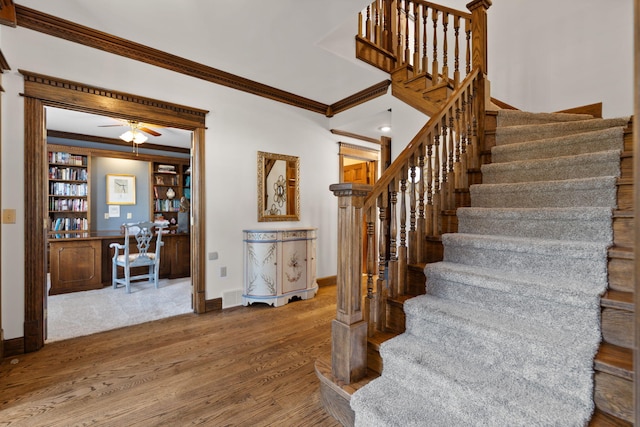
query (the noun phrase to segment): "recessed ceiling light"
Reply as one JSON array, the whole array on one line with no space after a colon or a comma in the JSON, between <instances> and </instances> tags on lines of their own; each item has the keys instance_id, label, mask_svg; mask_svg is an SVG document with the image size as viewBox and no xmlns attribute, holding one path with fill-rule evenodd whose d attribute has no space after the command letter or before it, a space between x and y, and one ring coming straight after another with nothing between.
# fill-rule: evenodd
<instances>
[{"instance_id":1,"label":"recessed ceiling light","mask_svg":"<svg viewBox=\"0 0 640 427\"><path fill-rule=\"evenodd\" d=\"M391 129L391 127L387 125L386 125L379 127L379 130L382 132L389 132Z\"/></svg>"}]
</instances>

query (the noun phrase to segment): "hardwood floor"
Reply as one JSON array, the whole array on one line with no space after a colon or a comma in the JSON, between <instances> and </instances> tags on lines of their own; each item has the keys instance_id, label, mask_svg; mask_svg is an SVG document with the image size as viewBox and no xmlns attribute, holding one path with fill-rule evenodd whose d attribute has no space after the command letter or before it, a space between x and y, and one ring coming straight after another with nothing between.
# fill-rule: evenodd
<instances>
[{"instance_id":1,"label":"hardwood floor","mask_svg":"<svg viewBox=\"0 0 640 427\"><path fill-rule=\"evenodd\" d=\"M318 357L330 355L330 322L335 316L336 286L321 287L315 298L275 308L260 304L201 315L189 314L49 344L37 352L5 359L0 366L0 426L68 426L75 425L130 426L341 426L322 407L314 364Z\"/></svg>"}]
</instances>

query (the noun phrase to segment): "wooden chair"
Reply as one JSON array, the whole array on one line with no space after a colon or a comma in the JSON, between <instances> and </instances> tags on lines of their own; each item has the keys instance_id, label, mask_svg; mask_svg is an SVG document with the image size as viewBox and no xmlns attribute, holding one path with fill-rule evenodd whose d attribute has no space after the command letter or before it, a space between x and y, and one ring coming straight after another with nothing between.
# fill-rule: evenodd
<instances>
[{"instance_id":1,"label":"wooden chair","mask_svg":"<svg viewBox=\"0 0 640 427\"><path fill-rule=\"evenodd\" d=\"M109 247L114 248L114 255L112 261L112 285L114 289L120 284L124 284L126 288L127 293L130 293L130 284L132 280L147 279L154 283L155 288L158 288L158 279L160 263L160 250L164 243L162 240L162 229L168 225L165 223L139 222L124 224L123 226L125 230L124 244L115 243L111 243ZM134 276L131 276L131 268L138 267L148 267L148 273ZM130 251L130 236L135 236L137 252ZM124 278L117 278L117 266L123 267L124 271ZM156 239L155 252L149 252L154 236Z\"/></svg>"}]
</instances>

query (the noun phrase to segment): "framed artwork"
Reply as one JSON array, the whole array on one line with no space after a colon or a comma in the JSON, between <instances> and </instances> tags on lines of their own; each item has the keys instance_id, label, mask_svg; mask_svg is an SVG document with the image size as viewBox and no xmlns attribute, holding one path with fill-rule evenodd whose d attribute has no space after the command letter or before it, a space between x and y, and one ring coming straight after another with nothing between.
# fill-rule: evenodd
<instances>
[{"instance_id":1,"label":"framed artwork","mask_svg":"<svg viewBox=\"0 0 640 427\"><path fill-rule=\"evenodd\" d=\"M106 203L109 205L133 205L136 203L135 182L135 175L113 174L106 174Z\"/></svg>"}]
</instances>

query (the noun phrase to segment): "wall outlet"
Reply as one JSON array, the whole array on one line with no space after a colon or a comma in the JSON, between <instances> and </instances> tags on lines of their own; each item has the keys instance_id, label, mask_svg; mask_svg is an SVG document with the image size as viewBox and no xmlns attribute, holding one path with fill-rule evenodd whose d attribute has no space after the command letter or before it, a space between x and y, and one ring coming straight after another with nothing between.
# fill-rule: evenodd
<instances>
[{"instance_id":1,"label":"wall outlet","mask_svg":"<svg viewBox=\"0 0 640 427\"><path fill-rule=\"evenodd\" d=\"M128 219L131 219L132 218L132 214L133 213L129 212L126 214L126 218Z\"/></svg>"},{"instance_id":2,"label":"wall outlet","mask_svg":"<svg viewBox=\"0 0 640 427\"><path fill-rule=\"evenodd\" d=\"M210 252L208 255L208 259L211 260L217 260L218 258L218 252Z\"/></svg>"},{"instance_id":3,"label":"wall outlet","mask_svg":"<svg viewBox=\"0 0 640 427\"><path fill-rule=\"evenodd\" d=\"M109 213L104 213L104 219L109 219Z\"/></svg>"},{"instance_id":4,"label":"wall outlet","mask_svg":"<svg viewBox=\"0 0 640 427\"><path fill-rule=\"evenodd\" d=\"M220 277L226 277L227 275L227 268L228 267L224 266L220 268Z\"/></svg>"}]
</instances>

